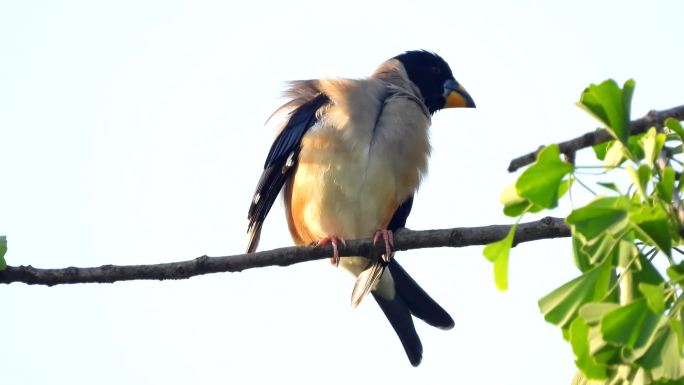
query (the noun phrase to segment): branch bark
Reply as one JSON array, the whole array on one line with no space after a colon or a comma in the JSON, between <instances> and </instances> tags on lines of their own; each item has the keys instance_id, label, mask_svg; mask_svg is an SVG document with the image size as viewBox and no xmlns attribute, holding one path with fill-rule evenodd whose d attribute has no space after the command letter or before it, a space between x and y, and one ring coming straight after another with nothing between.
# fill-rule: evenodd
<instances>
[{"instance_id":1,"label":"branch bark","mask_svg":"<svg viewBox=\"0 0 684 385\"><path fill-rule=\"evenodd\" d=\"M307 246L281 248L249 254L217 257L202 256L191 260L169 263L145 265L129 265L125 266L109 265L82 268L70 267L59 269L42 269L29 266L9 266L0 273L0 283L8 284L15 282L51 286L61 284L90 283L110 283L118 281L184 279L204 274L226 272L239 272L247 269L270 266L287 266L297 263L328 258L332 255L332 248L328 245L320 248ZM491 226L415 231L406 229L395 233L395 250L405 250L440 247L461 247L487 244L504 238L512 226L509 225L489 225ZM539 240L570 236L570 229L561 218L547 217L537 221L519 224L513 244ZM346 247L341 247L339 251L341 256L361 255L365 256L378 255L384 250L384 244L373 245L370 239L348 241Z\"/></svg>"},{"instance_id":2,"label":"branch bark","mask_svg":"<svg viewBox=\"0 0 684 385\"><path fill-rule=\"evenodd\" d=\"M630 134L633 135L645 132L651 127L655 125L662 125L667 118L674 118L681 121L684 120L684 105L680 105L669 109L658 111L651 111L644 117L630 122ZM588 133L570 140L558 143L560 152L573 159L575 152L581 149L609 141L615 139L604 129ZM537 150L514 159L509 164L508 171L513 172L524 166L528 165L534 162L538 153L544 146L540 146Z\"/></svg>"}]
</instances>

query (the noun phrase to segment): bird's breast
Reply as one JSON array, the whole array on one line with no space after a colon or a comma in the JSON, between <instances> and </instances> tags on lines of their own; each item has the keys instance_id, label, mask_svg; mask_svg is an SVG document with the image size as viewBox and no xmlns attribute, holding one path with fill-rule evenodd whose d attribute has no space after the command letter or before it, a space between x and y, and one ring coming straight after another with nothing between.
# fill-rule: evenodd
<instances>
[{"instance_id":1,"label":"bird's breast","mask_svg":"<svg viewBox=\"0 0 684 385\"><path fill-rule=\"evenodd\" d=\"M284 197L288 201L290 229L297 243L309 243L331 236L353 239L370 237L378 229L386 227L398 206L418 187L421 177L425 173L430 149L428 135L429 118L410 100L374 100L370 97L365 106L359 106L349 102L334 104L321 119L303 138L297 168ZM353 112L363 107L374 111Z\"/></svg>"}]
</instances>

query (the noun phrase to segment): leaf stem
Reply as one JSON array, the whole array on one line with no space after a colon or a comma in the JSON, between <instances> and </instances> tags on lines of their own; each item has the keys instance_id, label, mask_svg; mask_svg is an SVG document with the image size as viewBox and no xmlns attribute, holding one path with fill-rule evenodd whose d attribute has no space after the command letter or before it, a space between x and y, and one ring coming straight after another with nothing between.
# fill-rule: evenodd
<instances>
[{"instance_id":1,"label":"leaf stem","mask_svg":"<svg viewBox=\"0 0 684 385\"><path fill-rule=\"evenodd\" d=\"M573 173L573 175L578 183L592 194L595 196L598 194L595 192L584 183Z\"/></svg>"}]
</instances>

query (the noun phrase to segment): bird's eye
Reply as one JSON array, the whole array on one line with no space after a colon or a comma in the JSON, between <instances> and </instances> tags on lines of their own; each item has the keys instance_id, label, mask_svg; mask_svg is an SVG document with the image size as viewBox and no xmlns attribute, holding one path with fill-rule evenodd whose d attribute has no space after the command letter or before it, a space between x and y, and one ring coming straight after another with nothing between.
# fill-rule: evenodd
<instances>
[{"instance_id":1,"label":"bird's eye","mask_svg":"<svg viewBox=\"0 0 684 385\"><path fill-rule=\"evenodd\" d=\"M441 70L439 67L435 66L434 66L432 67L431 68L431 72L435 75L440 75L442 71Z\"/></svg>"}]
</instances>

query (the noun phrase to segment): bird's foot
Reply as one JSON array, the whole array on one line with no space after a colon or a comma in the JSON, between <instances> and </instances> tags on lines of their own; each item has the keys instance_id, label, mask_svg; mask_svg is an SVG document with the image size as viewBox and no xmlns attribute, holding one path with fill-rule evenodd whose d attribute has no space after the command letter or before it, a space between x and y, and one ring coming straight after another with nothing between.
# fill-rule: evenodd
<instances>
[{"instance_id":1,"label":"bird's foot","mask_svg":"<svg viewBox=\"0 0 684 385\"><path fill-rule=\"evenodd\" d=\"M329 243L332 245L333 251L333 256L330 260L331 264L335 265L336 267L339 266L340 260L338 249L338 241L346 247L346 243L345 239L341 237L330 236L322 239L317 242L315 246L318 247L325 245Z\"/></svg>"},{"instance_id":2,"label":"bird's foot","mask_svg":"<svg viewBox=\"0 0 684 385\"><path fill-rule=\"evenodd\" d=\"M381 255L381 260L386 263L389 263L392 255L392 251L394 244L393 231L384 229L380 229L375 232L373 239L373 244L376 244L378 239L382 236L385 244L385 254Z\"/></svg>"}]
</instances>

